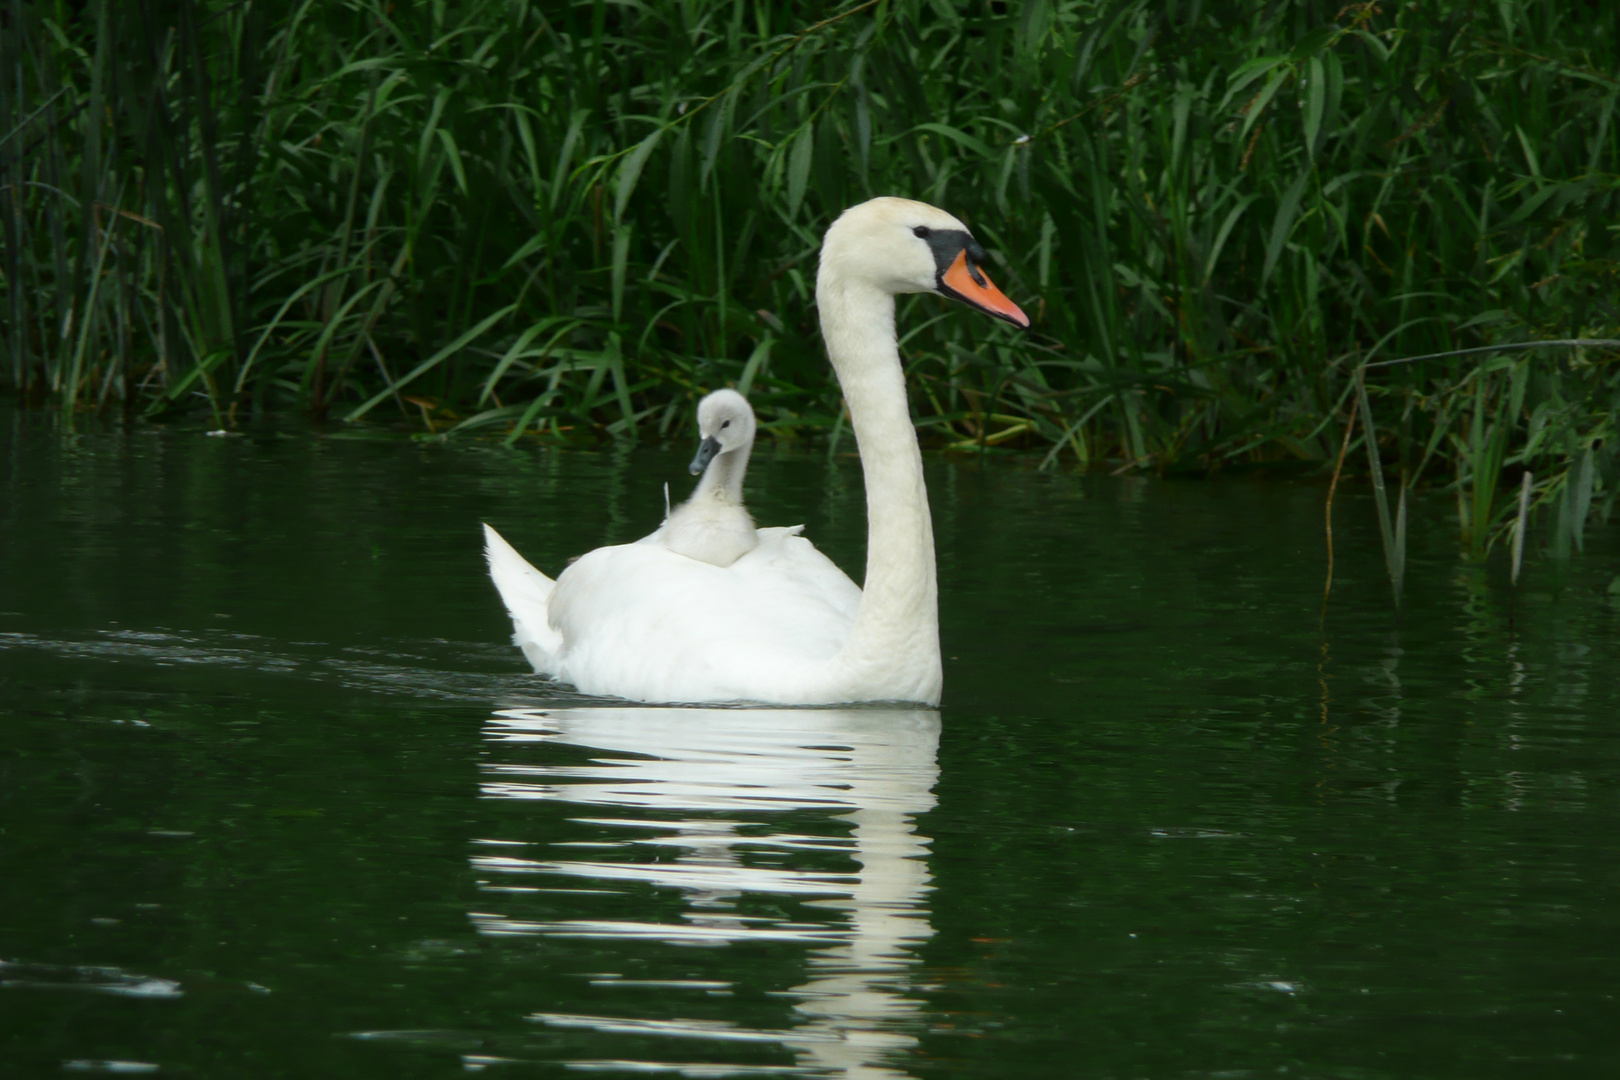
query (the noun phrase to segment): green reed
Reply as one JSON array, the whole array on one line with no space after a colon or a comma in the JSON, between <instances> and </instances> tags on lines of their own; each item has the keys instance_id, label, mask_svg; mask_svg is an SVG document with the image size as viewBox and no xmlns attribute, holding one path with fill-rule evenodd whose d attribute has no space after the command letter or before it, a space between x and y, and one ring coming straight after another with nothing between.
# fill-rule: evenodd
<instances>
[{"instance_id":1,"label":"green reed","mask_svg":"<svg viewBox=\"0 0 1620 1080\"><path fill-rule=\"evenodd\" d=\"M1580 548L1592 513L1610 514L1616 489L1616 349L1582 346L1380 363L1478 346L1620 336L1616 214L1620 210L1619 49L1605 5L1293 2L1261 6L1168 0L876 1L835 6L711 0L646 4L341 0L1 1L4 378L29 401L153 414L202 409L221 427L270 411L516 439L666 438L688 424L697 395L724 382L744 388L778 437L842 430L839 399L819 348L812 294L818 236L844 206L877 193L905 194L949 207L991 248L997 280L1036 320L1026 337L923 298L904 304L903 343L919 426L936 446L1038 450L1044 465L1203 472L1244 466L1331 468L1350 417L1358 412L1396 595L1404 563L1404 493L1421 480L1454 487L1464 549L1477 558L1540 513L1555 556Z\"/></svg>"}]
</instances>

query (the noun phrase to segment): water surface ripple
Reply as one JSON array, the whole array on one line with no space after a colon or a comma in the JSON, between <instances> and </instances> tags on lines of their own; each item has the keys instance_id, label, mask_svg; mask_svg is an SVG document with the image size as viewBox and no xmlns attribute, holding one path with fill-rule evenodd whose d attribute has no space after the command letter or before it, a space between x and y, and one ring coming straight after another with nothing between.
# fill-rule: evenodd
<instances>
[{"instance_id":1,"label":"water surface ripple","mask_svg":"<svg viewBox=\"0 0 1620 1080\"><path fill-rule=\"evenodd\" d=\"M0 1076L136 1073L196 1077L429 1077L467 1074L734 1077L1083 1077L1558 1078L1620 1075L1620 589L1620 546L1600 528L1576 561L1551 559L1532 532L1524 580L1458 560L1451 495L1419 494L1404 612L1391 610L1371 505L1354 484L1341 488L1334 594L1322 612L1321 485L1271 480L1179 482L1039 474L1020 461L930 459L947 687L942 709L658 709L587 700L526 675L482 569L478 523L487 519L548 570L589 546L635 538L657 523L666 479L680 495L689 447L588 454L265 433L229 440L173 428L66 434L38 415L0 412ZM762 523L798 523L846 569L860 570L865 535L860 478L853 459L764 451L749 475L750 504Z\"/></svg>"}]
</instances>

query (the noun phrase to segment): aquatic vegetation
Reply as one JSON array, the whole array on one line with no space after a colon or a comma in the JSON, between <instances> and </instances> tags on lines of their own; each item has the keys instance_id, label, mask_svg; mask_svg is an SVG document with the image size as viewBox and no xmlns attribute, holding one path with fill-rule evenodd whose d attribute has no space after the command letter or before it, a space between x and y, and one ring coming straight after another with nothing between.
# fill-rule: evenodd
<instances>
[{"instance_id":1,"label":"aquatic vegetation","mask_svg":"<svg viewBox=\"0 0 1620 1080\"><path fill-rule=\"evenodd\" d=\"M1620 219L1619 47L1605 5L1297 3L1253 7L1139 0L1032 0L1028 3L662 4L278 2L6 3L0 45L8 89L0 104L5 299L0 370L19 394L69 410L116 407L151 414L204 408L221 427L276 409L426 430L560 440L671 436L706 389L729 383L748 392L768 433L842 438L846 428L816 333L810 293L818 237L838 210L871 194L902 193L950 207L972 225L1014 300L1035 299L1028 337L916 301L904 347L918 424L938 446L1036 450L1046 466L1207 471L1258 465L1326 470L1365 453L1384 505L1393 576L1400 494L1419 481L1454 486L1464 547L1478 557L1540 514L1555 554L1580 549L1588 517L1614 507L1616 351L1612 346L1435 356L1480 346L1620 336L1616 219Z\"/></svg>"}]
</instances>

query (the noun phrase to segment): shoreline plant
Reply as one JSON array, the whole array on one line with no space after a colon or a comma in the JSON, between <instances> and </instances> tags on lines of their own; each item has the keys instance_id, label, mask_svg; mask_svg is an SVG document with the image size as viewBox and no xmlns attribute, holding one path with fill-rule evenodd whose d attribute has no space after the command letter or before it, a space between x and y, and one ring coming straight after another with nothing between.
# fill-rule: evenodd
<instances>
[{"instance_id":1,"label":"shoreline plant","mask_svg":"<svg viewBox=\"0 0 1620 1080\"><path fill-rule=\"evenodd\" d=\"M1606 4L1289 2L1253 5L1176 0L870 0L842 5L699 0L654 4L348 0L0 0L0 384L37 406L158 418L199 412L223 428L275 411L431 433L572 442L675 436L704 391L728 383L750 394L765 432L839 442L846 433L810 307L819 234L844 206L875 194L904 194L949 207L993 253L999 282L1036 320L1026 337L919 302L902 345L919 428L939 448L1034 451L1044 467L1198 473L1252 467L1332 471L1367 461L1398 595L1403 493L1419 482L1454 488L1463 547L1475 559L1544 518L1553 555L1580 549L1591 517L1609 518L1620 486L1616 409L1620 391L1620 43Z\"/></svg>"}]
</instances>

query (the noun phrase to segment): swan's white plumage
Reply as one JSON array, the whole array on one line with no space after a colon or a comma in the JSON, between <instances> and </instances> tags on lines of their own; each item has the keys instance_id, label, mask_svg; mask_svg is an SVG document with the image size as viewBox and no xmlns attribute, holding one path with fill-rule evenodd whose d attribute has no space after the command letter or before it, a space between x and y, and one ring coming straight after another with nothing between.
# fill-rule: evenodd
<instances>
[{"instance_id":1,"label":"swan's white plumage","mask_svg":"<svg viewBox=\"0 0 1620 1080\"><path fill-rule=\"evenodd\" d=\"M653 540L587 553L564 574L548 611L552 624L570 644L556 674L587 693L609 694L640 700L688 701L781 699L798 702L818 696L806 679L835 655L848 634L861 598L858 587L794 528L759 529L759 544L726 567L686 559ZM612 599L634 595L637 602L612 603Z\"/></svg>"},{"instance_id":2,"label":"swan's white plumage","mask_svg":"<svg viewBox=\"0 0 1620 1080\"><path fill-rule=\"evenodd\" d=\"M817 301L827 349L843 390L862 459L869 523L864 592L794 529L757 529L757 545L724 566L672 552L658 531L634 543L589 551L551 583L485 525L490 573L514 622L514 639L538 672L572 684L584 693L656 702L814 704L871 701L938 703L942 685L933 540L920 452L909 412L894 323L894 294L942 290L949 259L983 259L962 223L939 209L907 200L880 197L846 211L826 234L817 281ZM958 290L946 293L1025 326L1028 320L975 270L974 277L994 306ZM959 237L958 248L944 251L932 233Z\"/></svg>"},{"instance_id":3,"label":"swan's white plumage","mask_svg":"<svg viewBox=\"0 0 1620 1080\"><path fill-rule=\"evenodd\" d=\"M545 673L554 670L563 648L563 638L544 615L556 583L531 565L495 530L486 524L484 528L486 558L490 574L512 618L514 626L513 643L520 648L536 672Z\"/></svg>"},{"instance_id":4,"label":"swan's white plumage","mask_svg":"<svg viewBox=\"0 0 1620 1080\"><path fill-rule=\"evenodd\" d=\"M802 704L820 699L815 677L846 641L861 600L860 588L798 532L801 527L759 529L757 546L723 568L669 551L656 533L630 544L598 548L578 558L548 590L537 583L547 581L486 524L486 548L492 577L515 624L513 638L538 672L575 685L583 693L652 701L767 701Z\"/></svg>"}]
</instances>

